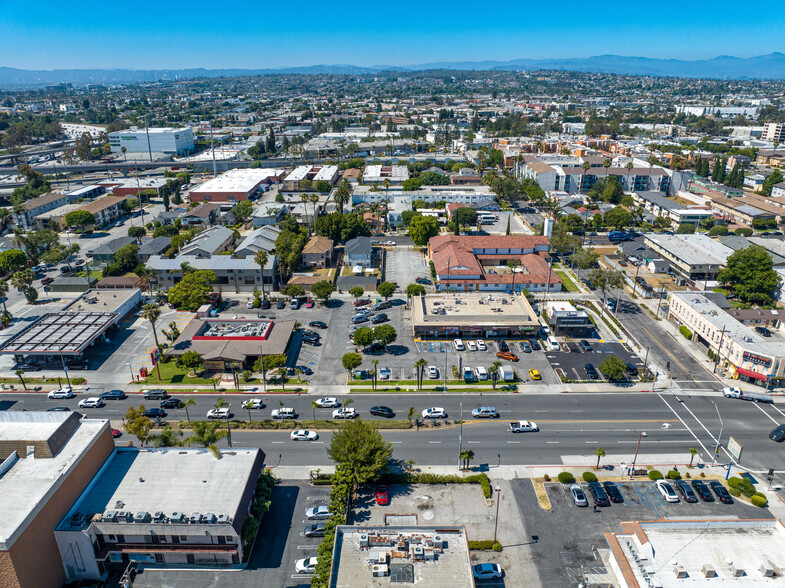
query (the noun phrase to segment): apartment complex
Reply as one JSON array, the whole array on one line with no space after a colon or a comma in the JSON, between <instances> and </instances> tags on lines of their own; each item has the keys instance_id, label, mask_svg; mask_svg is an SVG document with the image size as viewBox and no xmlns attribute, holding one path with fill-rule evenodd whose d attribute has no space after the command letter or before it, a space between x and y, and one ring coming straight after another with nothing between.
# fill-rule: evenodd
<instances>
[{"instance_id":1,"label":"apartment complex","mask_svg":"<svg viewBox=\"0 0 785 588\"><path fill-rule=\"evenodd\" d=\"M764 140L781 143L785 140L785 123L779 123L767 122L764 126L762 137Z\"/></svg>"},{"instance_id":2,"label":"apartment complex","mask_svg":"<svg viewBox=\"0 0 785 588\"><path fill-rule=\"evenodd\" d=\"M394 185L399 185L409 178L409 171L407 166L397 165L367 165L363 175L363 182L366 184L379 184L383 183L387 180Z\"/></svg>"},{"instance_id":3,"label":"apartment complex","mask_svg":"<svg viewBox=\"0 0 785 588\"><path fill-rule=\"evenodd\" d=\"M308 165L301 165L296 168L283 179L282 188L285 191L294 191L313 188L317 181L325 181L334 186L339 176L339 168L335 165L314 166ZM307 181L310 185L303 183Z\"/></svg>"}]
</instances>

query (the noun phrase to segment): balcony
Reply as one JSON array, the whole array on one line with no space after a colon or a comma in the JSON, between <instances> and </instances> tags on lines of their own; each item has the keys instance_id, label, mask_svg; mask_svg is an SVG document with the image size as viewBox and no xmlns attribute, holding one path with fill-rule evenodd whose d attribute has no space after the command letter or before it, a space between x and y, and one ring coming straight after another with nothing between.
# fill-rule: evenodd
<instances>
[{"instance_id":1,"label":"balcony","mask_svg":"<svg viewBox=\"0 0 785 588\"><path fill-rule=\"evenodd\" d=\"M238 544L194 544L182 543L178 544L168 543L143 543L139 544L135 543L103 543L98 549L95 554L96 560L104 560L110 552L125 553L145 553L149 554L162 553L175 553L179 552L192 553L232 553L239 552L240 548Z\"/></svg>"}]
</instances>

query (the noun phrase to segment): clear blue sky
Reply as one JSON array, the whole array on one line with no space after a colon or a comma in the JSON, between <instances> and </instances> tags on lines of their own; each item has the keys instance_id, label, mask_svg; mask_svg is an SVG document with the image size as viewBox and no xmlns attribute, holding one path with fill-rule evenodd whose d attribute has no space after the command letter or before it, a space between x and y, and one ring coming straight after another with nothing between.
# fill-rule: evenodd
<instances>
[{"instance_id":1,"label":"clear blue sky","mask_svg":"<svg viewBox=\"0 0 785 588\"><path fill-rule=\"evenodd\" d=\"M438 61L563 57L583 57L605 54L691 59L728 55L746 57L785 50L785 5L782 0L764 0L746 4L728 0L590 1L533 2L500 0L493 2L364 1L327 2L250 0L220 1L190 0L186 2L135 0L128 2L81 0L1 0L0 5L0 66L36 69L127 67L137 69L200 67L213 68L235 67L254 68L321 64L404 65Z\"/></svg>"}]
</instances>

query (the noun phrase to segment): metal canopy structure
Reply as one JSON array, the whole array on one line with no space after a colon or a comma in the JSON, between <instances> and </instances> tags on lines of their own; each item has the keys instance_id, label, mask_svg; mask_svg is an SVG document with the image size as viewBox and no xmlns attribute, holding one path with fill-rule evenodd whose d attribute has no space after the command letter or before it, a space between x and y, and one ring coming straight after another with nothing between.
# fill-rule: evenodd
<instances>
[{"instance_id":1,"label":"metal canopy structure","mask_svg":"<svg viewBox=\"0 0 785 588\"><path fill-rule=\"evenodd\" d=\"M114 323L119 316L114 312L63 312L45 314L29 326L0 346L0 354L50 354L79 355Z\"/></svg>"}]
</instances>

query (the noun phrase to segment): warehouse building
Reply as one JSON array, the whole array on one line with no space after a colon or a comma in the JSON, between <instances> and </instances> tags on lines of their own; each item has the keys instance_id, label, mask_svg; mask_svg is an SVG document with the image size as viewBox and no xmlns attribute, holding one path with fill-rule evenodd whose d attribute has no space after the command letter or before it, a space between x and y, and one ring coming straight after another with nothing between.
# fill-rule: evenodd
<instances>
[{"instance_id":1,"label":"warehouse building","mask_svg":"<svg viewBox=\"0 0 785 588\"><path fill-rule=\"evenodd\" d=\"M266 186L280 182L285 172L277 169L238 169L230 170L207 182L191 190L189 197L192 202L236 202L254 199L264 192Z\"/></svg>"}]
</instances>

